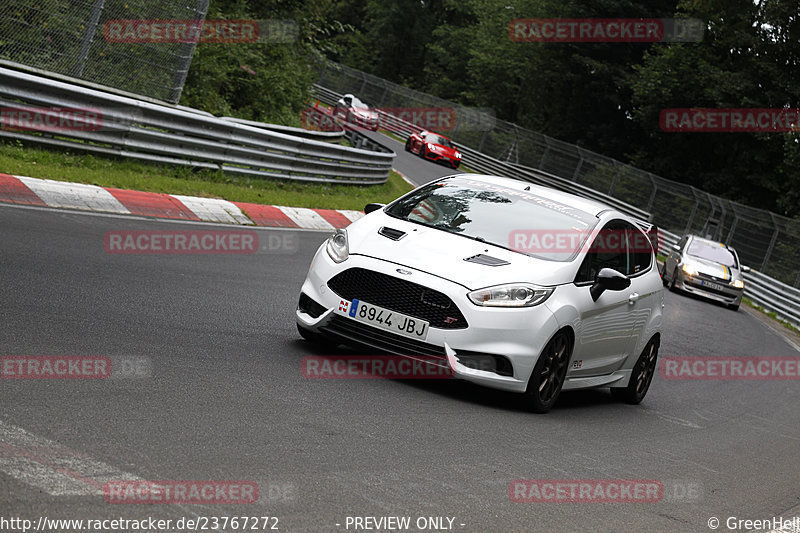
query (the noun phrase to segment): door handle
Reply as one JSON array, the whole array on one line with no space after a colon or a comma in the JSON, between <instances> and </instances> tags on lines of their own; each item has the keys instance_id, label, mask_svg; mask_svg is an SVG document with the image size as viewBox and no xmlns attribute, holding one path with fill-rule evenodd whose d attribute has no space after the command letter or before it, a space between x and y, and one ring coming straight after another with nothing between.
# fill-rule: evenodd
<instances>
[{"instance_id":1,"label":"door handle","mask_svg":"<svg viewBox=\"0 0 800 533\"><path fill-rule=\"evenodd\" d=\"M634 304L640 297L641 296L637 293L633 293L629 295L628 302L630 304Z\"/></svg>"}]
</instances>

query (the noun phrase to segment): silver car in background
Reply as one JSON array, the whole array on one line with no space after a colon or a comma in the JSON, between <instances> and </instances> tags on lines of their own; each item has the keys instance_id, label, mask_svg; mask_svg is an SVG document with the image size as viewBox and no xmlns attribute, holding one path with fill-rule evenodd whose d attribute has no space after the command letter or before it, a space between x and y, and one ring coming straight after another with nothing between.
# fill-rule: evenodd
<instances>
[{"instance_id":1,"label":"silver car in background","mask_svg":"<svg viewBox=\"0 0 800 533\"><path fill-rule=\"evenodd\" d=\"M685 235L671 250L664 263L661 274L664 285L668 285L671 291L680 290L705 297L725 304L733 310L738 310L744 290L743 273L750 271L749 267L742 265L735 250L722 243L693 235Z\"/></svg>"}]
</instances>

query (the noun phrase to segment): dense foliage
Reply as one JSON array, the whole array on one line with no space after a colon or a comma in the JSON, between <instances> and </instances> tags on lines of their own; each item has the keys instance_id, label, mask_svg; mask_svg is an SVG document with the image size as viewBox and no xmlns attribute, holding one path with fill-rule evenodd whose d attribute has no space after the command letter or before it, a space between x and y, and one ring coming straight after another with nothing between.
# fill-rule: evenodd
<instances>
[{"instance_id":1,"label":"dense foliage","mask_svg":"<svg viewBox=\"0 0 800 533\"><path fill-rule=\"evenodd\" d=\"M399 83L468 105L493 107L498 117L633 164L667 178L679 180L737 201L800 217L800 133L664 133L659 126L659 112L665 108L708 107L715 108L800 107L800 4L795 0L337 0L291 0L264 2L253 0L212 0L209 17L291 18L299 22L300 37L294 44L199 45L182 102L218 113L233 113L250 118L295 121L314 77L311 58L324 56ZM701 43L560 43L520 43L508 38L508 22L516 18L651 17L697 17L708 25Z\"/></svg>"}]
</instances>

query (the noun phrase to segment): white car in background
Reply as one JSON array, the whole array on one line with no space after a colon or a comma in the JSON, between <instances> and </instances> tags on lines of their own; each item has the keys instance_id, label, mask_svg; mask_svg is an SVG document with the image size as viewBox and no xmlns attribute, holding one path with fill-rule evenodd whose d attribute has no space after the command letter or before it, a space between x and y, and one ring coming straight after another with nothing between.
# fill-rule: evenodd
<instances>
[{"instance_id":1,"label":"white car in background","mask_svg":"<svg viewBox=\"0 0 800 533\"><path fill-rule=\"evenodd\" d=\"M380 118L378 113L358 98L351 94L345 94L338 100L333 112L335 117L342 119L347 124L372 131L377 131L380 123Z\"/></svg>"},{"instance_id":2,"label":"white car in background","mask_svg":"<svg viewBox=\"0 0 800 533\"><path fill-rule=\"evenodd\" d=\"M662 272L663 283L673 291L683 291L723 303L733 310L739 310L745 286L743 274L749 272L750 268L741 264L737 252L723 243L707 239L694 235L685 235L671 250L665 260Z\"/></svg>"},{"instance_id":3,"label":"white car in background","mask_svg":"<svg viewBox=\"0 0 800 533\"><path fill-rule=\"evenodd\" d=\"M522 393L528 409L542 414L553 407L561 391L609 386L615 397L636 405L645 397L655 371L662 321L663 289L649 237L629 217L600 203L512 179L463 173L442 179L416 189L387 206L369 204L364 217L334 234L318 249L300 293L296 317L299 333L310 342L342 344L419 359L448 368L453 376L490 387Z\"/></svg>"}]
</instances>

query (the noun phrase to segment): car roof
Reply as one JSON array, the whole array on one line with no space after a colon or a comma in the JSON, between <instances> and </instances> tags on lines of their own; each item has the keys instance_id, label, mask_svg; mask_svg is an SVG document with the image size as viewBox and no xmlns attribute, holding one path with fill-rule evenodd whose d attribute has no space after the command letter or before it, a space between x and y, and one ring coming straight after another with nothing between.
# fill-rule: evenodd
<instances>
[{"instance_id":1,"label":"car roof","mask_svg":"<svg viewBox=\"0 0 800 533\"><path fill-rule=\"evenodd\" d=\"M728 249L733 249L726 244L715 240L705 238L698 235L692 234L687 235L693 239L691 240L697 240L709 244L716 246L721 246Z\"/></svg>"},{"instance_id":2,"label":"car roof","mask_svg":"<svg viewBox=\"0 0 800 533\"><path fill-rule=\"evenodd\" d=\"M466 173L450 176L451 177L464 178L481 181L491 184L522 190L529 186L528 191L540 196L543 198L564 204L589 214L597 216L604 212L611 211L623 218L628 219L625 215L615 210L609 206L600 202L550 188L511 178L490 175Z\"/></svg>"}]
</instances>

